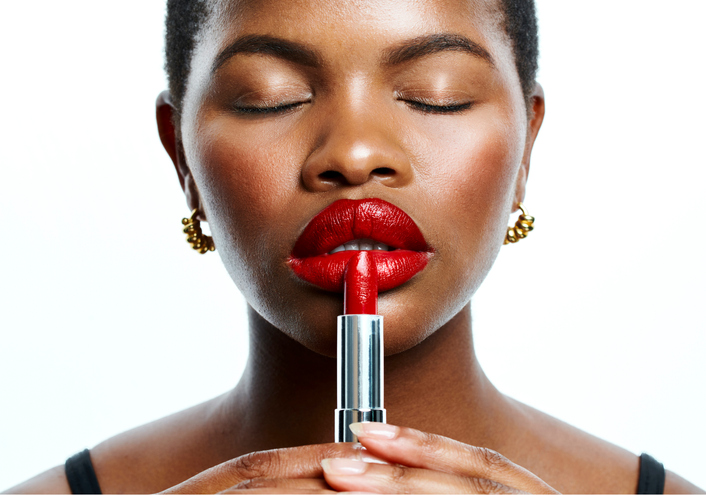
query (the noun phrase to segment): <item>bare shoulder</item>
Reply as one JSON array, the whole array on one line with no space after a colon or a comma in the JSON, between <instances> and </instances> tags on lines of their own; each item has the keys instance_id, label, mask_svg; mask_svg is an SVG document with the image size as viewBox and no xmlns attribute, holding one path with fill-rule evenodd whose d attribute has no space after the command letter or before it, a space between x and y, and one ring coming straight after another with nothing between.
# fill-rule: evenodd
<instances>
[{"instance_id":1,"label":"bare shoulder","mask_svg":"<svg viewBox=\"0 0 706 495\"><path fill-rule=\"evenodd\" d=\"M639 457L633 453L616 445L588 433L526 405L510 399L514 404L517 415L518 427L521 431L523 448L516 462L532 471L562 493L636 493L640 466ZM668 470L665 487L665 493L703 493L699 488Z\"/></svg>"},{"instance_id":2,"label":"bare shoulder","mask_svg":"<svg viewBox=\"0 0 706 495\"><path fill-rule=\"evenodd\" d=\"M228 455L218 449L214 439L217 435L218 425L218 412L221 402L219 397L185 410L117 435L99 444L91 449L91 459L101 488L104 493L149 493L158 492L175 485L222 461L222 455Z\"/></svg>"},{"instance_id":3,"label":"bare shoulder","mask_svg":"<svg viewBox=\"0 0 706 495\"><path fill-rule=\"evenodd\" d=\"M218 442L213 440L221 434L218 421L220 398L216 398L193 407L114 436L91 449L90 456L102 493L149 493L158 492L175 485L204 470L227 459L221 459L230 453L218 449ZM72 493L62 464L9 489L6 493Z\"/></svg>"},{"instance_id":4,"label":"bare shoulder","mask_svg":"<svg viewBox=\"0 0 706 495\"><path fill-rule=\"evenodd\" d=\"M701 494L706 493L705 491L674 473L668 470L666 474L664 494Z\"/></svg>"},{"instance_id":5,"label":"bare shoulder","mask_svg":"<svg viewBox=\"0 0 706 495\"><path fill-rule=\"evenodd\" d=\"M65 494L70 494L71 492L69 485L66 478L63 465L57 466L42 473L20 484L9 489L2 493L27 494L42 494L46 493Z\"/></svg>"}]
</instances>

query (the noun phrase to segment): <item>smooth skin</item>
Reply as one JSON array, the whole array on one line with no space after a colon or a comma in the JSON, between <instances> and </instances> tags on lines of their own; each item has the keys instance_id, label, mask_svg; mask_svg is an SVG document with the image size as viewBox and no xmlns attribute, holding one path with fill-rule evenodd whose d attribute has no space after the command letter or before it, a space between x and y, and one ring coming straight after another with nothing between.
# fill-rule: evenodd
<instances>
[{"instance_id":1,"label":"smooth skin","mask_svg":"<svg viewBox=\"0 0 706 495\"><path fill-rule=\"evenodd\" d=\"M211 493L220 491L299 492L341 491L400 492L531 492L635 493L639 462L634 454L587 434L501 394L486 377L473 353L470 301L501 249L508 219L524 196L532 148L544 116L544 95L539 84L526 106L510 45L500 25L496 3L455 0L273 0L230 2L222 1L196 47L181 116L166 92L156 101L160 137L175 166L190 209L199 208L202 220L209 222L220 257L249 304L250 357L238 386L221 397L107 440L90 451L103 492ZM286 260L300 232L314 215L337 199L378 197L399 206L413 218L435 252L426 269L401 287L381 294L379 308L386 326L386 408L393 425L354 425L365 450L350 444L331 444L335 398L335 322L342 309L342 294L327 293L296 278ZM10 491L69 493L62 465ZM700 492L697 488L669 471L665 490L669 493Z\"/></svg>"}]
</instances>

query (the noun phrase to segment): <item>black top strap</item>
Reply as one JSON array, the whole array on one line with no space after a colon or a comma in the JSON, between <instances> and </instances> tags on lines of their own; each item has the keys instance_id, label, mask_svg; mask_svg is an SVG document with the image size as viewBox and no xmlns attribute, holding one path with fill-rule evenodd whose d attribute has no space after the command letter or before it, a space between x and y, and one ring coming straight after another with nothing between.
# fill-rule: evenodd
<instances>
[{"instance_id":1,"label":"black top strap","mask_svg":"<svg viewBox=\"0 0 706 495\"><path fill-rule=\"evenodd\" d=\"M90 456L89 449L76 454L68 459L65 464L65 471L67 479L73 494L102 494Z\"/></svg>"},{"instance_id":2,"label":"black top strap","mask_svg":"<svg viewBox=\"0 0 706 495\"><path fill-rule=\"evenodd\" d=\"M637 492L639 494L664 494L665 472L664 466L648 454L644 453L640 457L640 468Z\"/></svg>"}]
</instances>

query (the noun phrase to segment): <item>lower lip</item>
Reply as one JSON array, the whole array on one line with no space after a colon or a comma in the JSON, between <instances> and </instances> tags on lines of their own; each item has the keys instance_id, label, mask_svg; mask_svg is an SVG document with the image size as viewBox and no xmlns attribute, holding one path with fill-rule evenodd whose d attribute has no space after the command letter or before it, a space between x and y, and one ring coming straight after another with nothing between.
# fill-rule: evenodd
<instances>
[{"instance_id":1,"label":"lower lip","mask_svg":"<svg viewBox=\"0 0 706 495\"><path fill-rule=\"evenodd\" d=\"M303 258L290 258L289 263L292 269L298 277L323 289L334 292L343 292L344 276L347 262L360 251L341 251L336 253ZM410 279L427 265L431 253L398 249L393 251L370 251L376 266L378 277L378 288L380 292L392 289L401 285Z\"/></svg>"}]
</instances>

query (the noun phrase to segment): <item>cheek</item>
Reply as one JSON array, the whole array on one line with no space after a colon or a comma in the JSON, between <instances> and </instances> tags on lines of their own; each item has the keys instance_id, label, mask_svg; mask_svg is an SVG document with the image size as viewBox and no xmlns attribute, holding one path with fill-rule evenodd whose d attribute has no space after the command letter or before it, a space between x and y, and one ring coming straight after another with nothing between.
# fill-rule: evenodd
<instances>
[{"instance_id":1,"label":"cheek","mask_svg":"<svg viewBox=\"0 0 706 495\"><path fill-rule=\"evenodd\" d=\"M289 244L282 234L289 220L285 213L293 210L294 197L300 180L300 172L296 165L301 150L294 149L278 134L257 132L255 126L236 126L226 117L206 119L192 135L198 135L198 140L186 141L187 156L218 251L235 282L244 293L258 292L256 281L271 274L273 256L284 258Z\"/></svg>"},{"instance_id":2,"label":"cheek","mask_svg":"<svg viewBox=\"0 0 706 495\"><path fill-rule=\"evenodd\" d=\"M455 236L446 236L439 232L441 242L451 242L447 256L453 256L463 266L461 262L473 253L473 264L488 265L482 271L487 272L497 253L506 229L507 217L514 197L516 180L522 158L524 143L524 124L512 113L506 114L496 108L488 106L475 111L465 125L446 129L440 128L435 135L429 136L429 141L436 143L436 150L444 150L425 157L424 162L430 164L420 176L425 188L437 192L431 199L435 210L444 212L443 228L454 231ZM478 266L466 266L466 276L484 277L485 273L471 273L478 271Z\"/></svg>"},{"instance_id":3,"label":"cheek","mask_svg":"<svg viewBox=\"0 0 706 495\"><path fill-rule=\"evenodd\" d=\"M266 135L253 126L236 126L225 117L208 122L199 128L199 141L192 143L192 156L188 157L190 163L203 200L207 202L206 208L223 208L226 204L230 208L236 208L245 214L232 219L259 223L269 219L271 209L275 212L279 203L288 199L288 185L298 180L298 171L292 165L296 160L296 150L291 149L276 135Z\"/></svg>"}]
</instances>

